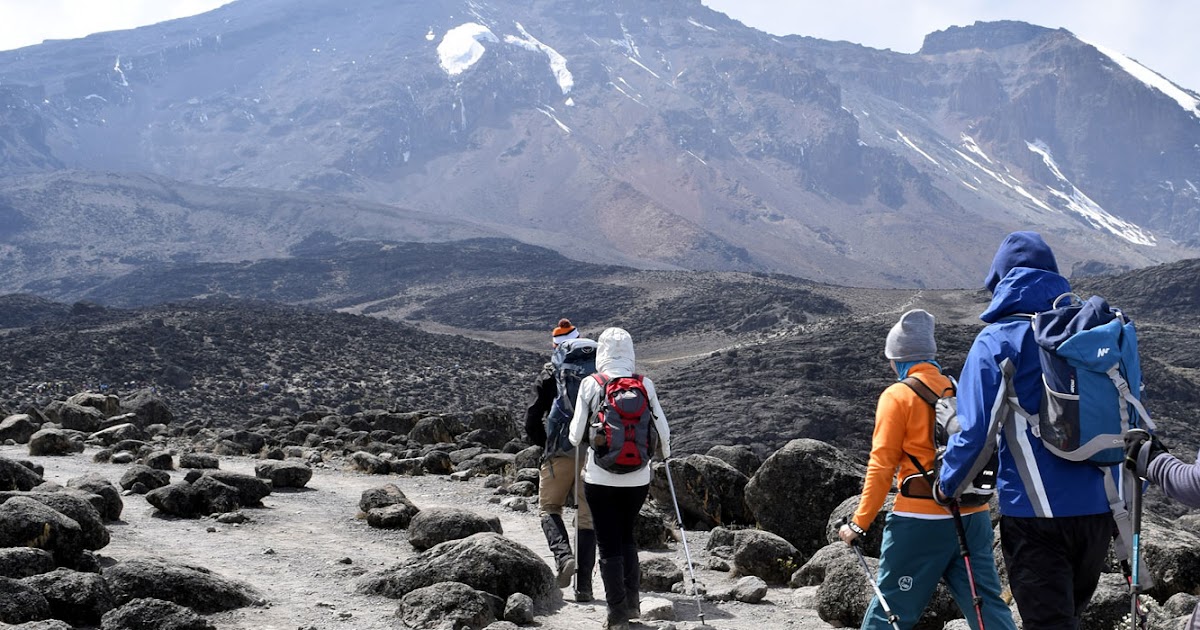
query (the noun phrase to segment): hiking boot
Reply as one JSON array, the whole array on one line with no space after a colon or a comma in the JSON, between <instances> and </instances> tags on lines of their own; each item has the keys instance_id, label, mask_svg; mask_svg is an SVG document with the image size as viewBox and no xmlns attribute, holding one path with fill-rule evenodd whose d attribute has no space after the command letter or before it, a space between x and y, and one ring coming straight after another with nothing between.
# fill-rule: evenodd
<instances>
[{"instance_id":1,"label":"hiking boot","mask_svg":"<svg viewBox=\"0 0 1200 630\"><path fill-rule=\"evenodd\" d=\"M565 588L571 585L572 579L575 575L576 571L576 562L574 557L569 556L558 559L557 586L560 588Z\"/></svg>"},{"instance_id":2,"label":"hiking boot","mask_svg":"<svg viewBox=\"0 0 1200 630\"><path fill-rule=\"evenodd\" d=\"M571 585L571 580L575 573L576 565L570 546L566 527L561 516L556 514L544 514L541 519L541 525L549 547L554 556L557 569L557 583L560 589Z\"/></svg>"},{"instance_id":3,"label":"hiking boot","mask_svg":"<svg viewBox=\"0 0 1200 630\"><path fill-rule=\"evenodd\" d=\"M640 618L640 600L639 596L640 584L640 566L638 552L636 545L628 545L623 548L625 597L623 604L628 617L631 619Z\"/></svg>"},{"instance_id":4,"label":"hiking boot","mask_svg":"<svg viewBox=\"0 0 1200 630\"><path fill-rule=\"evenodd\" d=\"M591 529L579 529L577 543L577 570L575 588L575 601L581 603L590 602L594 600L592 584L596 555L595 532Z\"/></svg>"},{"instance_id":5,"label":"hiking boot","mask_svg":"<svg viewBox=\"0 0 1200 630\"><path fill-rule=\"evenodd\" d=\"M603 627L606 630L630 630L629 620L624 611L620 608L615 609L609 606L605 623Z\"/></svg>"}]
</instances>

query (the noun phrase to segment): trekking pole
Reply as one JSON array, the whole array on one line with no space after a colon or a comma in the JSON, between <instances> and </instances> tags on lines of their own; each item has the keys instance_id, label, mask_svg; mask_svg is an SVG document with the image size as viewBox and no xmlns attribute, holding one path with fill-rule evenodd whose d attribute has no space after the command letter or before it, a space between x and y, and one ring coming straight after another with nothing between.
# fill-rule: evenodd
<instances>
[{"instance_id":1,"label":"trekking pole","mask_svg":"<svg viewBox=\"0 0 1200 630\"><path fill-rule=\"evenodd\" d=\"M1142 516L1142 503L1143 479L1140 472L1145 470L1148 460L1150 446L1149 433L1141 429L1133 429L1129 433L1138 432L1146 435L1146 440L1139 449L1136 461L1127 463L1127 467L1134 478L1129 486L1130 494L1130 506L1132 529L1132 544L1130 564L1128 575L1131 597L1131 605L1130 625L1135 628L1147 628L1148 616L1141 606L1140 597L1141 590L1140 577L1140 535Z\"/></svg>"},{"instance_id":2,"label":"trekking pole","mask_svg":"<svg viewBox=\"0 0 1200 630\"><path fill-rule=\"evenodd\" d=\"M579 515L581 503L580 501L581 491L580 466L579 466L581 445L575 446L574 463L574 483L572 487L572 491L575 501L576 514L574 520L574 524L575 534L574 539L576 563L576 570L574 588L578 593L579 587L579 575L582 570L581 562L579 562L580 554L579 534L580 530L579 523L580 519Z\"/></svg>"},{"instance_id":3,"label":"trekking pole","mask_svg":"<svg viewBox=\"0 0 1200 630\"><path fill-rule=\"evenodd\" d=\"M695 573L686 538L686 534L670 470L669 460L664 460L664 466L666 470L667 479L680 531L690 576L692 580L692 588L696 601L699 619L702 625L705 625L704 614Z\"/></svg>"},{"instance_id":4,"label":"trekking pole","mask_svg":"<svg viewBox=\"0 0 1200 630\"><path fill-rule=\"evenodd\" d=\"M983 602L982 597L978 595L971 565L969 548L967 542L965 529L958 500L952 500L949 505L956 529L959 542L960 554L963 559L967 575L970 592L977 616L979 630L984 630L982 607Z\"/></svg>"},{"instance_id":5,"label":"trekking pole","mask_svg":"<svg viewBox=\"0 0 1200 630\"><path fill-rule=\"evenodd\" d=\"M850 542L850 547L854 550L878 601L886 614L887 620L894 630L900 630L898 623L900 618L891 610L878 585L875 577L868 564L862 551L859 539L856 538ZM847 517L843 517L841 521L842 525L848 524L851 518Z\"/></svg>"}]
</instances>

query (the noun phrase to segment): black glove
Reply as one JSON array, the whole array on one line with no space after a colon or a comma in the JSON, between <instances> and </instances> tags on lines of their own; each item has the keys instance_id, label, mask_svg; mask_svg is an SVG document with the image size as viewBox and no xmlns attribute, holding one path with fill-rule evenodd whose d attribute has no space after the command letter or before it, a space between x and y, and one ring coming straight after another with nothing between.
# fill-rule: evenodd
<instances>
[{"instance_id":1,"label":"black glove","mask_svg":"<svg viewBox=\"0 0 1200 630\"><path fill-rule=\"evenodd\" d=\"M1125 449L1125 463L1126 467L1140 477L1145 478L1149 464L1158 456L1169 453L1168 449L1157 437L1142 429L1132 429L1124 435Z\"/></svg>"}]
</instances>

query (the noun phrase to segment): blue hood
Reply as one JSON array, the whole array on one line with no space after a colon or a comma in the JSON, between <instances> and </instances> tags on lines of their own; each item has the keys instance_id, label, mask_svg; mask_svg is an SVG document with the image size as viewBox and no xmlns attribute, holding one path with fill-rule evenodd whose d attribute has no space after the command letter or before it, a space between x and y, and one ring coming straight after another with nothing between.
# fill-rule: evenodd
<instances>
[{"instance_id":1,"label":"blue hood","mask_svg":"<svg viewBox=\"0 0 1200 630\"><path fill-rule=\"evenodd\" d=\"M1033 314L1051 309L1054 300L1061 295L1070 291L1070 284L1066 279L1054 272L1024 267L1015 267L1010 270L994 289L992 300L987 309L980 315L980 319L987 323L994 323L1005 317L1018 314Z\"/></svg>"},{"instance_id":2,"label":"blue hood","mask_svg":"<svg viewBox=\"0 0 1200 630\"><path fill-rule=\"evenodd\" d=\"M984 283L989 292L995 293L998 285L1013 268L1023 267L1048 271L1057 274L1059 270L1053 252L1038 233L1029 231L1018 231L1008 235L997 250L990 269Z\"/></svg>"}]
</instances>

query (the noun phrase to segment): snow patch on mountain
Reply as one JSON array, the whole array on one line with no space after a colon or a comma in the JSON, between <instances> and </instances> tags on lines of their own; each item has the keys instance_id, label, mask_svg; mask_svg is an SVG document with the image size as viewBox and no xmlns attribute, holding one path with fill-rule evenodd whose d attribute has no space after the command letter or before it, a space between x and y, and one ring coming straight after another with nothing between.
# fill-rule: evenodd
<instances>
[{"instance_id":1,"label":"snow patch on mountain","mask_svg":"<svg viewBox=\"0 0 1200 630\"><path fill-rule=\"evenodd\" d=\"M463 72L478 62L486 50L482 42L486 41L499 43L499 39L487 27L477 23L469 22L449 30L437 47L437 52L439 56L439 64L448 76L454 76Z\"/></svg>"},{"instance_id":2,"label":"snow patch on mountain","mask_svg":"<svg viewBox=\"0 0 1200 630\"><path fill-rule=\"evenodd\" d=\"M935 165L940 167L942 165L915 144L899 130L897 128L896 133L899 139L926 159Z\"/></svg>"},{"instance_id":3,"label":"snow patch on mountain","mask_svg":"<svg viewBox=\"0 0 1200 630\"><path fill-rule=\"evenodd\" d=\"M964 133L965 134L961 134L961 142L962 146L973 154L977 155L990 164L994 163L978 145L974 139Z\"/></svg>"},{"instance_id":4,"label":"snow patch on mountain","mask_svg":"<svg viewBox=\"0 0 1200 630\"><path fill-rule=\"evenodd\" d=\"M1066 192L1050 187L1049 192L1063 202L1068 209L1080 215L1096 228L1108 231L1136 245L1155 246L1156 242L1153 235L1134 224L1112 215L1071 183L1069 179L1064 175L1054 160L1048 147L1040 140L1025 143L1030 151L1040 156L1046 166L1066 190Z\"/></svg>"},{"instance_id":5,"label":"snow patch on mountain","mask_svg":"<svg viewBox=\"0 0 1200 630\"><path fill-rule=\"evenodd\" d=\"M1194 116L1200 118L1200 100L1180 88L1169 80L1150 69L1114 50L1089 42L1085 42L1092 46L1115 62L1120 67L1139 81L1173 99L1185 110Z\"/></svg>"},{"instance_id":6,"label":"snow patch on mountain","mask_svg":"<svg viewBox=\"0 0 1200 630\"><path fill-rule=\"evenodd\" d=\"M574 85L573 76L568 70L566 59L553 48L543 43L531 35L527 31L520 23L516 21L515 25L523 37L508 35L504 38L506 43L518 46L534 52L540 52L546 55L549 61L550 67L563 94L569 94Z\"/></svg>"},{"instance_id":7,"label":"snow patch on mountain","mask_svg":"<svg viewBox=\"0 0 1200 630\"><path fill-rule=\"evenodd\" d=\"M569 134L571 133L571 129L560 120L556 116L553 112L545 108L537 107L538 111L539 111L548 117L560 127L564 131Z\"/></svg>"},{"instance_id":8,"label":"snow patch on mountain","mask_svg":"<svg viewBox=\"0 0 1200 630\"><path fill-rule=\"evenodd\" d=\"M626 56L630 61L647 72L653 76L657 79L661 79L660 75L659 75L633 57L631 56Z\"/></svg>"},{"instance_id":9,"label":"snow patch on mountain","mask_svg":"<svg viewBox=\"0 0 1200 630\"><path fill-rule=\"evenodd\" d=\"M699 22L690 16L688 19L687 17L687 22L694 26L713 32L718 32L717 29Z\"/></svg>"}]
</instances>

